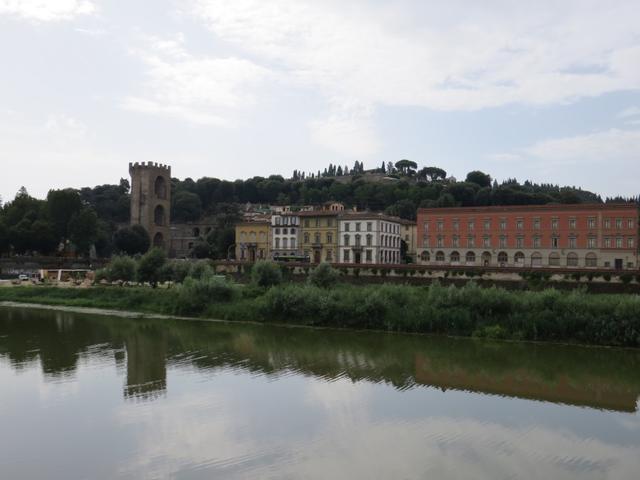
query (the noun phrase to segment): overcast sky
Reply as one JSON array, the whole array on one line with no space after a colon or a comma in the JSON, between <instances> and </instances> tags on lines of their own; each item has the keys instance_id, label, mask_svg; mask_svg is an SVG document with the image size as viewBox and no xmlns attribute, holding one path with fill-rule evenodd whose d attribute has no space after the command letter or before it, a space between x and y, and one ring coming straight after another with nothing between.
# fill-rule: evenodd
<instances>
[{"instance_id":1,"label":"overcast sky","mask_svg":"<svg viewBox=\"0 0 640 480\"><path fill-rule=\"evenodd\" d=\"M294 169L314 171L331 163L351 166L358 159L370 167L408 157L422 166L439 166L458 179L477 168L499 179L513 178L581 186L605 195L640 193L640 0L521 1L327 0L0 0L0 194L7 202L23 184L33 196L43 197L50 188L93 186L128 178L128 161L153 161L171 164L176 178L212 176L232 179L277 173L288 177Z\"/></svg>"}]
</instances>

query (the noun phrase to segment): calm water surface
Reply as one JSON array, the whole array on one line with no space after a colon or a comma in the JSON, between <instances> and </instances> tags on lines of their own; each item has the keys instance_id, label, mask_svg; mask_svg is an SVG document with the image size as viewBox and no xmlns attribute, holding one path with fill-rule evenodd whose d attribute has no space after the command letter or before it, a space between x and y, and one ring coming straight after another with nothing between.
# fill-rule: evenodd
<instances>
[{"instance_id":1,"label":"calm water surface","mask_svg":"<svg viewBox=\"0 0 640 480\"><path fill-rule=\"evenodd\" d=\"M273 479L640 479L640 351L499 343L397 335L152 319L133 319L20 308L0 308L0 479Z\"/></svg>"}]
</instances>

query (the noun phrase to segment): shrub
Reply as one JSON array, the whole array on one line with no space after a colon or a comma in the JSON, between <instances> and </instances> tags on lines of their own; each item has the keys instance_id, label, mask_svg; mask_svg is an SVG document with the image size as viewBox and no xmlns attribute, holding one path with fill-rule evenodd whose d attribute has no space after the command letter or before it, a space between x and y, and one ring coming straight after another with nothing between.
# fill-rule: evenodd
<instances>
[{"instance_id":1,"label":"shrub","mask_svg":"<svg viewBox=\"0 0 640 480\"><path fill-rule=\"evenodd\" d=\"M171 262L172 270L172 280L176 283L183 283L188 276L189 278L191 271L191 263L187 261L181 261L178 260Z\"/></svg>"},{"instance_id":2,"label":"shrub","mask_svg":"<svg viewBox=\"0 0 640 480\"><path fill-rule=\"evenodd\" d=\"M611 281L611 274L607 273L606 273L602 275L603 279L607 282Z\"/></svg>"},{"instance_id":3,"label":"shrub","mask_svg":"<svg viewBox=\"0 0 640 480\"><path fill-rule=\"evenodd\" d=\"M252 282L256 285L262 287L268 287L282 283L282 273L278 265L273 262L265 261L260 261L255 263L251 271Z\"/></svg>"},{"instance_id":4,"label":"shrub","mask_svg":"<svg viewBox=\"0 0 640 480\"><path fill-rule=\"evenodd\" d=\"M178 295L175 304L176 313L196 315L204 313L210 304L216 302L228 302L237 297L237 287L222 278L216 277L208 277L201 279L187 278L183 284L179 286Z\"/></svg>"},{"instance_id":5,"label":"shrub","mask_svg":"<svg viewBox=\"0 0 640 480\"><path fill-rule=\"evenodd\" d=\"M162 268L166 262L166 255L163 249L158 248L154 248L142 256L138 264L137 272L138 280L141 282L149 282L154 289L161 279L161 272Z\"/></svg>"},{"instance_id":6,"label":"shrub","mask_svg":"<svg viewBox=\"0 0 640 480\"><path fill-rule=\"evenodd\" d=\"M95 283L99 283L103 280L108 281L109 279L110 272L109 272L108 268L102 268L97 270L96 269L94 280Z\"/></svg>"},{"instance_id":7,"label":"shrub","mask_svg":"<svg viewBox=\"0 0 640 480\"><path fill-rule=\"evenodd\" d=\"M190 277L196 279L211 278L214 274L214 272L208 261L204 260L200 260L193 263L191 266L189 274Z\"/></svg>"},{"instance_id":8,"label":"shrub","mask_svg":"<svg viewBox=\"0 0 640 480\"><path fill-rule=\"evenodd\" d=\"M619 277L623 284L627 285L628 284L633 280L633 275L629 273L624 273L619 276Z\"/></svg>"},{"instance_id":9,"label":"shrub","mask_svg":"<svg viewBox=\"0 0 640 480\"><path fill-rule=\"evenodd\" d=\"M333 268L327 263L320 263L311 273L308 279L309 283L315 286L322 288L330 288L334 286L338 281L339 277L339 272Z\"/></svg>"},{"instance_id":10,"label":"shrub","mask_svg":"<svg viewBox=\"0 0 640 480\"><path fill-rule=\"evenodd\" d=\"M115 256L110 262L108 268L108 279L111 281L120 281L127 282L135 280L136 268L136 263L132 258L125 256Z\"/></svg>"}]
</instances>

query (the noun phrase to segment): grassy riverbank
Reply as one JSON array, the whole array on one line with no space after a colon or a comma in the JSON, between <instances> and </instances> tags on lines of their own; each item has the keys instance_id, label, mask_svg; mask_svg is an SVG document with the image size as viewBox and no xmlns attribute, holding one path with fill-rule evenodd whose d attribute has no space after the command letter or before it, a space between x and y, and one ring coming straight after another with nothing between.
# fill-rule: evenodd
<instances>
[{"instance_id":1,"label":"grassy riverbank","mask_svg":"<svg viewBox=\"0 0 640 480\"><path fill-rule=\"evenodd\" d=\"M140 287L103 287L83 288L21 287L0 289L0 301L12 301L101 308L235 320L336 327L542 341L556 341L603 345L640 346L640 297L633 295L595 295L577 291L569 293L554 290L514 292L493 288L483 289L473 284L460 288L435 285L420 287L400 285L371 285L365 286L339 285L332 288L321 288L311 285L287 284L266 288L251 286L242 287L214 279L190 282L168 289L155 289Z\"/></svg>"}]
</instances>

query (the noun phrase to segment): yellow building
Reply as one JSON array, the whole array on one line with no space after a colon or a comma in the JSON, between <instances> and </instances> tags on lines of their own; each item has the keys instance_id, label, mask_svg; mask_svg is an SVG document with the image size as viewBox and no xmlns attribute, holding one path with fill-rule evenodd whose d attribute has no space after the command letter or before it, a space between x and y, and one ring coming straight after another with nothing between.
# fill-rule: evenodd
<instances>
[{"instance_id":1,"label":"yellow building","mask_svg":"<svg viewBox=\"0 0 640 480\"><path fill-rule=\"evenodd\" d=\"M309 256L311 262L316 263L327 262L331 263L337 261L338 241L338 221L339 211L310 211L300 213L301 235L300 243L303 254Z\"/></svg>"},{"instance_id":2,"label":"yellow building","mask_svg":"<svg viewBox=\"0 0 640 480\"><path fill-rule=\"evenodd\" d=\"M254 262L257 260L265 260L269 258L270 252L270 242L269 238L270 230L270 222L265 220L258 221L242 222L235 225L235 237L236 247L235 245L236 260Z\"/></svg>"},{"instance_id":3,"label":"yellow building","mask_svg":"<svg viewBox=\"0 0 640 480\"><path fill-rule=\"evenodd\" d=\"M400 219L401 227L401 236L402 240L406 242L407 246L407 256L411 258L414 263L417 263L416 253L417 249L417 227L416 223L409 220Z\"/></svg>"}]
</instances>

